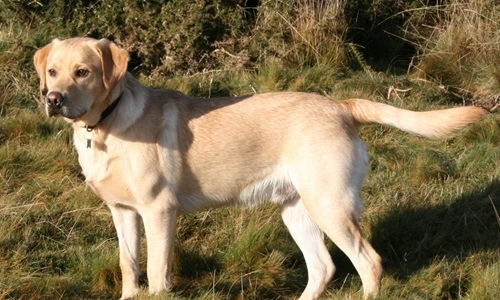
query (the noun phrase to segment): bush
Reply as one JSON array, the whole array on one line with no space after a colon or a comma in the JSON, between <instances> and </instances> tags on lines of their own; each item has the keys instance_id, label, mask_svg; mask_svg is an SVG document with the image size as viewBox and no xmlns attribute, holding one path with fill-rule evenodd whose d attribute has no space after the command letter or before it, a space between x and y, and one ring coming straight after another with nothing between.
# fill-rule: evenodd
<instances>
[{"instance_id":1,"label":"bush","mask_svg":"<svg viewBox=\"0 0 500 300\"><path fill-rule=\"evenodd\" d=\"M239 5L245 1L191 1L187 0L173 1L143 1L137 0L109 1L97 1L81 0L73 1L69 6L64 0L46 1L10 1L0 4L0 8L7 13L0 16L1 21L7 23L13 19L22 19L26 23L37 24L37 31L42 31L46 36L64 38L79 36L87 36L97 38L105 37L115 41L131 53L130 67L138 73L192 73L218 67L222 62L210 54L216 49L216 44L240 35L246 31L245 9ZM42 44L49 42L44 40Z\"/></svg>"},{"instance_id":2,"label":"bush","mask_svg":"<svg viewBox=\"0 0 500 300\"><path fill-rule=\"evenodd\" d=\"M264 1L212 1L208 0L192 1L187 0L173 1L149 1L125 0L112 2L81 0L74 1L69 6L63 0L47 1L11 1L1 2L0 7L5 13L0 17L1 21L7 24L13 19L20 20L27 24L37 24L37 31L44 36L64 38L76 36L87 36L97 38L106 37L118 43L131 53L131 68L138 73L149 74L153 73L168 74L180 73L189 74L212 69L238 69L255 67L255 63L261 63L271 58L286 67L321 65L328 65L334 68L347 67L345 37L347 26L344 16L345 1L320 0ZM38 47L50 41L43 40Z\"/></svg>"}]
</instances>

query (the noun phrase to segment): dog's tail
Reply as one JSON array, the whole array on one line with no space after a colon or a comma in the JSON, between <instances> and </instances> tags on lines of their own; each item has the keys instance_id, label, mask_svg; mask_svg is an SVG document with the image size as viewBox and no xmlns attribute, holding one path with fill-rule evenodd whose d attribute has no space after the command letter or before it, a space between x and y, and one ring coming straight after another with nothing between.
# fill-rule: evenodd
<instances>
[{"instance_id":1,"label":"dog's tail","mask_svg":"<svg viewBox=\"0 0 500 300\"><path fill-rule=\"evenodd\" d=\"M451 108L449 109L418 112L397 108L390 105L374 102L362 99L350 99L340 102L342 106L346 107L355 121L360 124L368 124L373 123L390 125L406 132L417 135L430 138L435 138L448 135L478 120L488 112L482 108L471 106Z\"/></svg>"}]
</instances>

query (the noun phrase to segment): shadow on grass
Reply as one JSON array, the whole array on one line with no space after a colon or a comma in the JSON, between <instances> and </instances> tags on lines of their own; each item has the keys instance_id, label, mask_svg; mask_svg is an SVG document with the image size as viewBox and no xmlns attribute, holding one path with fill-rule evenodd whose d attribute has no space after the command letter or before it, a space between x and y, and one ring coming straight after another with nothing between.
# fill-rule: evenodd
<instances>
[{"instance_id":1,"label":"shadow on grass","mask_svg":"<svg viewBox=\"0 0 500 300\"><path fill-rule=\"evenodd\" d=\"M405 278L432 264L438 258L454 259L461 261L475 253L483 251L496 249L500 246L499 223L497 212L500 207L500 180L496 179L482 190L469 194L465 194L448 205L444 205L421 207L397 207L389 211L376 223L372 234L373 238L371 242L376 250L383 258L386 273L398 278Z\"/></svg>"}]
</instances>

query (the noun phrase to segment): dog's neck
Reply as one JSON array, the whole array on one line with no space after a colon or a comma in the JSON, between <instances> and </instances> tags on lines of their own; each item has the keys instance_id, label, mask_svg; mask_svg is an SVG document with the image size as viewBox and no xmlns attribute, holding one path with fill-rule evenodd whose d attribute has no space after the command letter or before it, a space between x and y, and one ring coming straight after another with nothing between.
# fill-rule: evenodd
<instances>
[{"instance_id":1,"label":"dog's neck","mask_svg":"<svg viewBox=\"0 0 500 300\"><path fill-rule=\"evenodd\" d=\"M88 124L84 126L88 134L87 141L87 148L90 149L92 144L92 140L93 134L94 129L98 127L115 109L118 105L119 104L123 94L120 94L111 104L106 107L106 109L102 112L98 122L93 125L88 125Z\"/></svg>"},{"instance_id":2,"label":"dog's neck","mask_svg":"<svg viewBox=\"0 0 500 300\"><path fill-rule=\"evenodd\" d=\"M118 105L121 99L123 94L119 94L121 95L111 103L101 114L100 118L96 124L94 125L85 125L84 128L89 132L93 131L96 127L100 125L115 109Z\"/></svg>"},{"instance_id":3,"label":"dog's neck","mask_svg":"<svg viewBox=\"0 0 500 300\"><path fill-rule=\"evenodd\" d=\"M139 101L145 98L144 94L148 92L131 74L127 73L125 77L108 96L115 101L109 103L99 115L87 120L79 120L73 123L74 132L81 137L84 137L85 143L81 145L83 147L76 147L81 150L88 149L99 150L99 147L92 149L96 146L103 144L108 134L119 135L124 132L142 115L145 105L144 101ZM120 122L115 122L114 114L120 114L125 113L126 117L121 119ZM88 121L93 118L92 122Z\"/></svg>"}]
</instances>

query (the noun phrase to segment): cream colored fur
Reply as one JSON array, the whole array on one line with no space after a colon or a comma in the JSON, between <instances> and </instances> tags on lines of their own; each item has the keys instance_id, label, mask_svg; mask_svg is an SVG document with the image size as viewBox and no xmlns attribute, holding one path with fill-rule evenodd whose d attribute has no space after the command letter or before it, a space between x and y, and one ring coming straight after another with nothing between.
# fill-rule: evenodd
<instances>
[{"instance_id":1,"label":"cream colored fur","mask_svg":"<svg viewBox=\"0 0 500 300\"><path fill-rule=\"evenodd\" d=\"M369 164L366 148L356 133L356 124L375 123L391 125L408 132L429 137L443 136L479 119L486 111L475 107L464 107L428 112L413 112L366 100L331 101L319 95L291 92L260 94L233 98L205 99L194 98L172 90L156 90L145 87L126 72L128 53L107 40L76 39L56 40L36 52L34 60L40 79L41 90L47 90L47 115L63 117L73 125L74 142L86 182L109 206L118 235L123 282L122 299L132 298L138 293L140 224L144 224L148 248L147 272L150 292L155 294L171 287L172 258L177 214L224 205L255 205L269 200L281 207L283 220L303 254L308 268L308 283L300 299L317 299L333 275L335 268L323 241L324 233L349 257L361 277L365 298L379 294L382 273L381 258L363 237L358 224L361 208L360 189ZM108 117L99 122L102 112L121 96L120 102ZM96 126L90 133L84 126Z\"/></svg>"}]
</instances>

